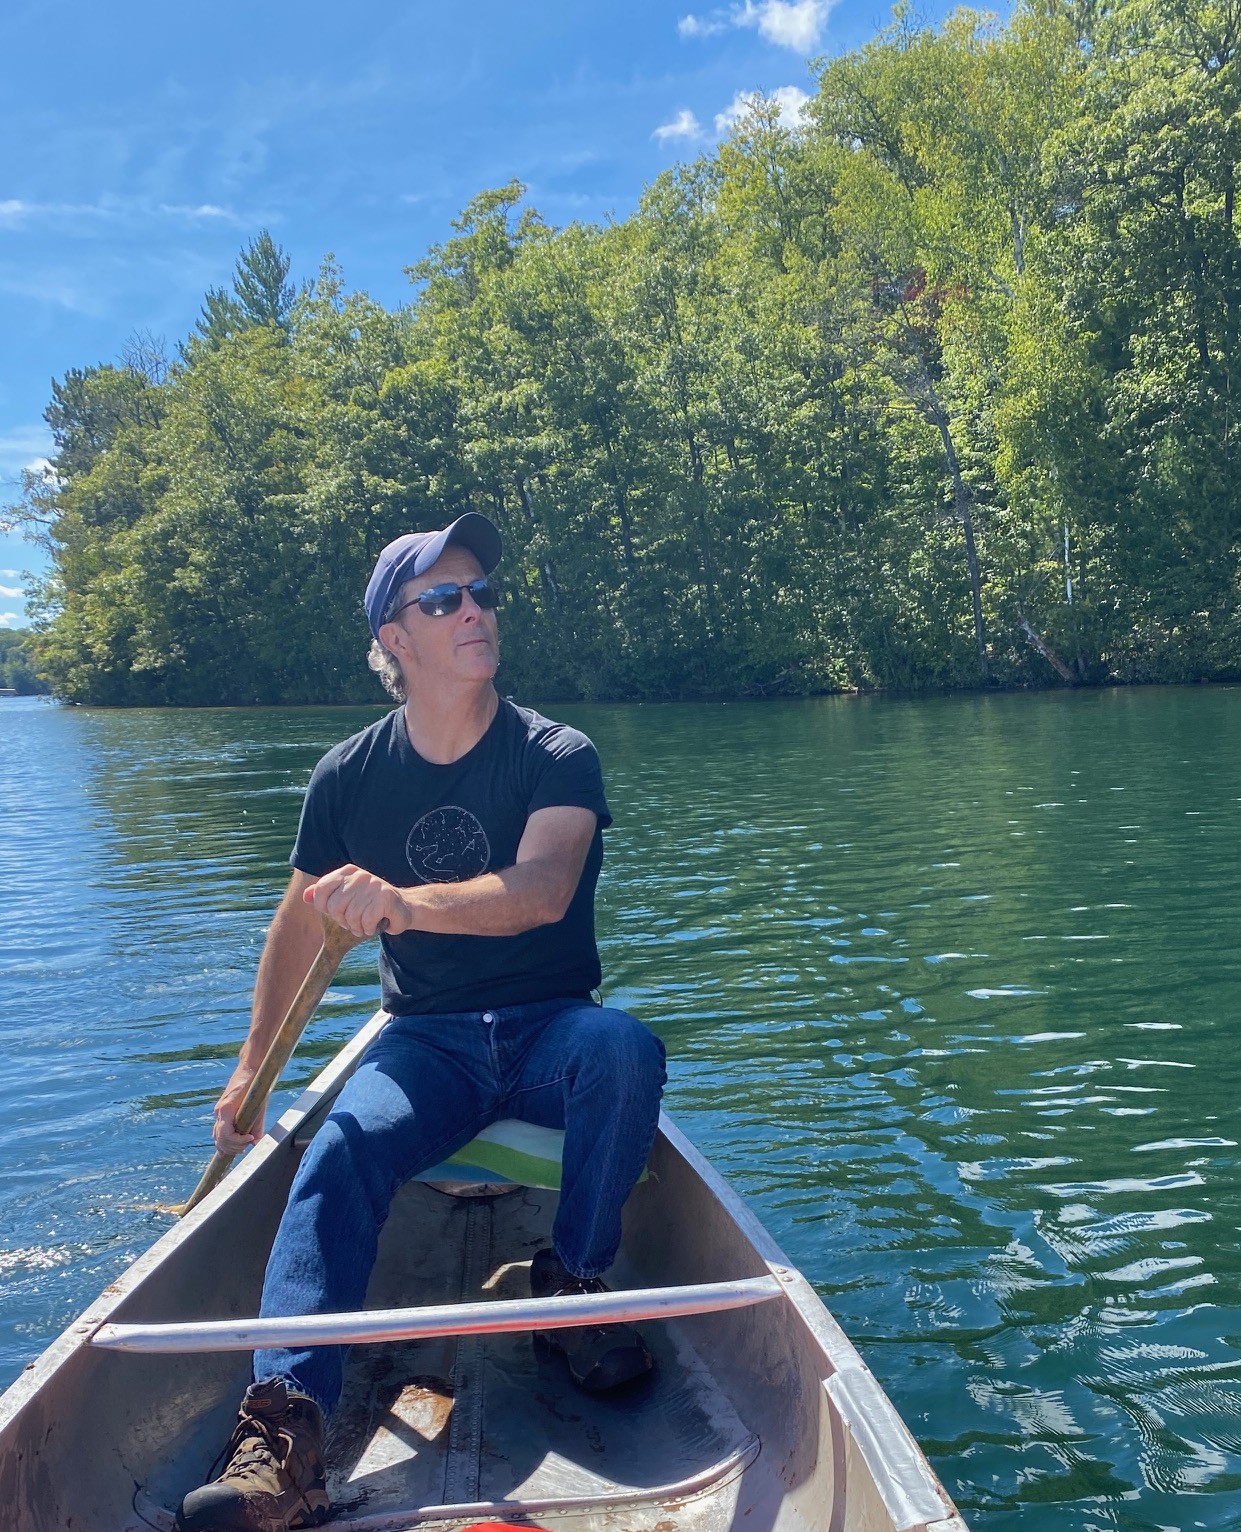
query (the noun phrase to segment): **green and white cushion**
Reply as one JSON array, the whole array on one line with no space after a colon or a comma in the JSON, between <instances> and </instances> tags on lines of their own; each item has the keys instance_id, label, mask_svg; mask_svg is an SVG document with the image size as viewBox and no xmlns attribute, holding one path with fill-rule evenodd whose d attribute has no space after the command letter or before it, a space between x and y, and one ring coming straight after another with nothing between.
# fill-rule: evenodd
<instances>
[{"instance_id":1,"label":"green and white cushion","mask_svg":"<svg viewBox=\"0 0 1241 1532\"><path fill-rule=\"evenodd\" d=\"M446 1181L496 1183L510 1182L529 1186L559 1190L561 1182L561 1160L564 1132L513 1119L504 1119L496 1122L483 1129L476 1138L441 1163L423 1172L418 1179L426 1181Z\"/></svg>"},{"instance_id":2,"label":"green and white cushion","mask_svg":"<svg viewBox=\"0 0 1241 1532\"><path fill-rule=\"evenodd\" d=\"M504 1119L487 1126L472 1141L440 1163L424 1171L417 1179L428 1182L511 1183L533 1187L559 1190L561 1185L561 1161L564 1138L564 1131L541 1127L518 1119ZM648 1173L644 1170L639 1180L645 1180Z\"/></svg>"}]
</instances>

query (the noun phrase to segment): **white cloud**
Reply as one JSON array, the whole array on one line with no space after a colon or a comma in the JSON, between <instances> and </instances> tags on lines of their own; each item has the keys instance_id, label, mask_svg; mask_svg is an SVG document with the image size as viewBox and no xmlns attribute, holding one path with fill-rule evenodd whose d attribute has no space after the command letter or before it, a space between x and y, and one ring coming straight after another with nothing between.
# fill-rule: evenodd
<instances>
[{"instance_id":1,"label":"white cloud","mask_svg":"<svg viewBox=\"0 0 1241 1532\"><path fill-rule=\"evenodd\" d=\"M0 463L16 461L24 464L33 458L40 458L52 448L51 436L44 425L23 425L0 431Z\"/></svg>"},{"instance_id":2,"label":"white cloud","mask_svg":"<svg viewBox=\"0 0 1241 1532\"><path fill-rule=\"evenodd\" d=\"M761 92L738 92L729 106L715 116L714 123L717 136L724 137L741 121L748 116L766 99L778 107L780 125L793 132L801 131L807 124L805 108L809 100L808 94L795 85L777 87L766 96Z\"/></svg>"},{"instance_id":3,"label":"white cloud","mask_svg":"<svg viewBox=\"0 0 1241 1532\"><path fill-rule=\"evenodd\" d=\"M19 298L58 306L72 313L81 314L94 318L103 318L108 311L98 291L64 274L63 270L50 267L36 272L27 268L0 267L0 292Z\"/></svg>"},{"instance_id":4,"label":"white cloud","mask_svg":"<svg viewBox=\"0 0 1241 1532\"><path fill-rule=\"evenodd\" d=\"M757 7L747 0L744 18L739 24L749 26L756 25L761 35L772 43L802 54L809 54L818 47L830 8L829 0L763 0Z\"/></svg>"},{"instance_id":5,"label":"white cloud","mask_svg":"<svg viewBox=\"0 0 1241 1532\"><path fill-rule=\"evenodd\" d=\"M0 599L10 600L23 598L25 594L24 590L20 587L12 587L4 585L0 585Z\"/></svg>"},{"instance_id":6,"label":"white cloud","mask_svg":"<svg viewBox=\"0 0 1241 1532\"><path fill-rule=\"evenodd\" d=\"M721 137L725 136L744 118L749 115L759 97L759 93L739 91L734 97L732 102L721 112L715 115L714 124L717 135Z\"/></svg>"},{"instance_id":7,"label":"white cloud","mask_svg":"<svg viewBox=\"0 0 1241 1532\"><path fill-rule=\"evenodd\" d=\"M266 217L243 215L213 203L190 204L158 203L139 198L106 198L94 203L59 202L55 201L38 202L19 199L0 200L0 228L15 230L37 221L115 223L167 218L220 221L239 226L272 221Z\"/></svg>"},{"instance_id":8,"label":"white cloud","mask_svg":"<svg viewBox=\"0 0 1241 1532\"><path fill-rule=\"evenodd\" d=\"M678 22L678 31L682 37L706 37L718 34L729 27L754 28L770 43L804 55L814 52L819 46L828 17L835 0L756 0L744 0L744 4L732 6L729 10L715 10L705 16L687 15Z\"/></svg>"},{"instance_id":9,"label":"white cloud","mask_svg":"<svg viewBox=\"0 0 1241 1532\"><path fill-rule=\"evenodd\" d=\"M13 569L0 569L0 578L20 578L20 571Z\"/></svg>"},{"instance_id":10,"label":"white cloud","mask_svg":"<svg viewBox=\"0 0 1241 1532\"><path fill-rule=\"evenodd\" d=\"M678 33L684 37L708 37L725 31L731 23L717 13L711 17L697 17L691 14L683 17L678 23Z\"/></svg>"},{"instance_id":11,"label":"white cloud","mask_svg":"<svg viewBox=\"0 0 1241 1532\"><path fill-rule=\"evenodd\" d=\"M233 211L214 204L207 203L194 206L173 204L158 204L158 212L168 216L204 220L220 221L239 226L250 222Z\"/></svg>"},{"instance_id":12,"label":"white cloud","mask_svg":"<svg viewBox=\"0 0 1241 1532\"><path fill-rule=\"evenodd\" d=\"M32 202L19 199L0 200L0 226L16 228L35 219L108 219L116 216L116 207L106 203Z\"/></svg>"},{"instance_id":13,"label":"white cloud","mask_svg":"<svg viewBox=\"0 0 1241 1532\"><path fill-rule=\"evenodd\" d=\"M23 615L13 612L0 612L0 627L5 628L11 628L21 626L24 621Z\"/></svg>"},{"instance_id":14,"label":"white cloud","mask_svg":"<svg viewBox=\"0 0 1241 1532\"><path fill-rule=\"evenodd\" d=\"M0 432L0 481L19 482L22 470L39 473L44 471L44 465L50 469L48 458L53 446L49 431L43 425L27 425L14 427ZM0 278L0 290L5 285Z\"/></svg>"},{"instance_id":15,"label":"white cloud","mask_svg":"<svg viewBox=\"0 0 1241 1532\"><path fill-rule=\"evenodd\" d=\"M681 109L674 118L656 128L652 136L656 138L662 143L677 139L692 140L700 139L703 135L702 126L693 112L688 109Z\"/></svg>"},{"instance_id":16,"label":"white cloud","mask_svg":"<svg viewBox=\"0 0 1241 1532\"><path fill-rule=\"evenodd\" d=\"M49 458L35 458L31 462L21 464L24 473L29 473L39 480L43 480L43 489L58 489L61 483L60 476L54 468Z\"/></svg>"},{"instance_id":17,"label":"white cloud","mask_svg":"<svg viewBox=\"0 0 1241 1532\"><path fill-rule=\"evenodd\" d=\"M808 94L795 85L778 87L770 93L772 98L778 106L781 124L791 131L799 131L807 126L808 121L805 110L810 98Z\"/></svg>"}]
</instances>

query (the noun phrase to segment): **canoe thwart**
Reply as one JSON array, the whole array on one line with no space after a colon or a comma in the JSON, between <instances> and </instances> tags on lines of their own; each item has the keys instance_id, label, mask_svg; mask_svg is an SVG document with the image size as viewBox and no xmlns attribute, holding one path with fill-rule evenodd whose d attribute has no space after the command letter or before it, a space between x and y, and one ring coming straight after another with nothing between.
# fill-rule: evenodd
<instances>
[{"instance_id":1,"label":"canoe thwart","mask_svg":"<svg viewBox=\"0 0 1241 1532\"><path fill-rule=\"evenodd\" d=\"M665 1319L746 1307L782 1296L785 1288L771 1275L723 1282L578 1295L305 1316L149 1324L104 1323L90 1337L90 1345L106 1349L148 1353L196 1353L249 1350L261 1347L290 1347L387 1342L459 1335L513 1333L578 1325Z\"/></svg>"}]
</instances>

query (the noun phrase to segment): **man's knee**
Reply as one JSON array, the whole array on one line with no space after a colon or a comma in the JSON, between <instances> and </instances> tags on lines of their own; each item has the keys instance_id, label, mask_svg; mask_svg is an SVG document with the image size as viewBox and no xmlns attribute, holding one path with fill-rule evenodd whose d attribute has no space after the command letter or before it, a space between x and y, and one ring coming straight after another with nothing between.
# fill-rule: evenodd
<instances>
[{"instance_id":1,"label":"man's knee","mask_svg":"<svg viewBox=\"0 0 1241 1532\"><path fill-rule=\"evenodd\" d=\"M609 1075L620 1091L629 1096L658 1095L666 1080L664 1044L650 1029L631 1015L618 1009L601 1007L591 1015L583 1040L583 1046L598 1067Z\"/></svg>"},{"instance_id":2,"label":"man's knee","mask_svg":"<svg viewBox=\"0 0 1241 1532\"><path fill-rule=\"evenodd\" d=\"M382 1218L397 1184L397 1180L376 1136L367 1132L353 1115L338 1108L329 1115L308 1145L296 1178L294 1192L303 1196L320 1194L332 1199L356 1197L359 1191L366 1195L376 1215Z\"/></svg>"}]
</instances>

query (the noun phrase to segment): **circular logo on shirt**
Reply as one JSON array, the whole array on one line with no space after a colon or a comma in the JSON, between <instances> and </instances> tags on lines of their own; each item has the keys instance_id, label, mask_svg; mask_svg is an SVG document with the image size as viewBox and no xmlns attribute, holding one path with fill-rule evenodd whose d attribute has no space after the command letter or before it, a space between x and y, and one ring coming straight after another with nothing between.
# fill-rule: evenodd
<instances>
[{"instance_id":1,"label":"circular logo on shirt","mask_svg":"<svg viewBox=\"0 0 1241 1532\"><path fill-rule=\"evenodd\" d=\"M409 833L406 850L409 865L419 880L428 883L461 882L478 876L488 869L490 862L490 846L482 824L472 813L458 806L446 805L431 811L416 822Z\"/></svg>"}]
</instances>

